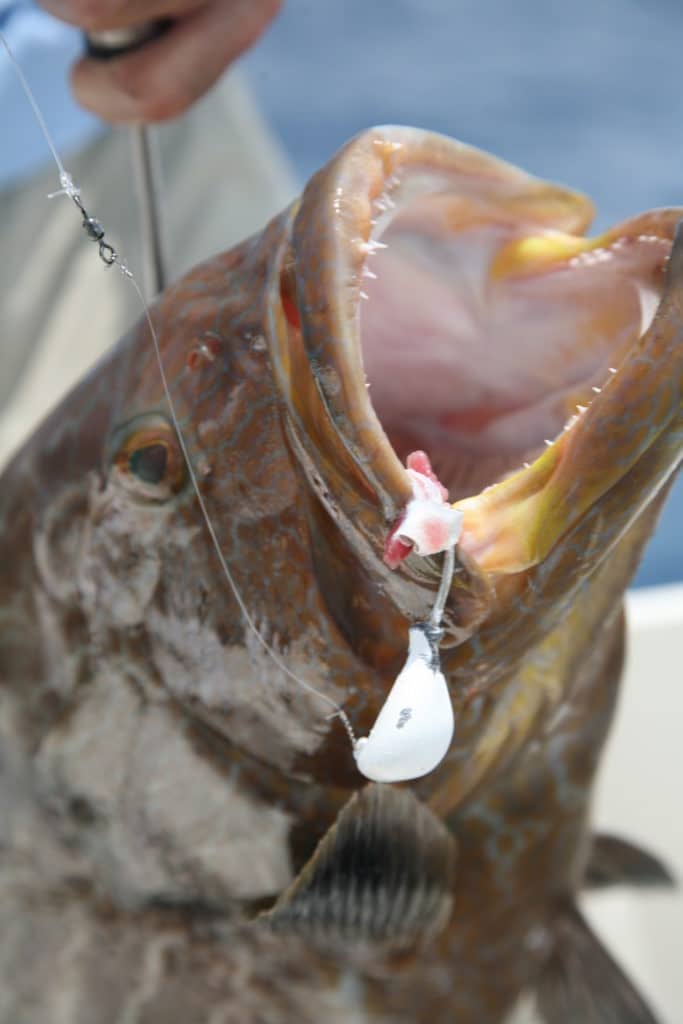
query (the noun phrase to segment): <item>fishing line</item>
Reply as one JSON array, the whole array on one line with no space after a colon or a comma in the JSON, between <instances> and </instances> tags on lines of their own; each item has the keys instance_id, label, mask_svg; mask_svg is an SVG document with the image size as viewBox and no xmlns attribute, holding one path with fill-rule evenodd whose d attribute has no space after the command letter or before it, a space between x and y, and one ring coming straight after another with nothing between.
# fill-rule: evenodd
<instances>
[{"instance_id":1,"label":"fishing line","mask_svg":"<svg viewBox=\"0 0 683 1024\"><path fill-rule=\"evenodd\" d=\"M455 566L455 546L451 545L444 551L444 560L441 580L433 608L430 617L430 624L435 630L441 627L447 600L451 588Z\"/></svg>"},{"instance_id":2,"label":"fishing line","mask_svg":"<svg viewBox=\"0 0 683 1024\"><path fill-rule=\"evenodd\" d=\"M42 113L28 82L19 63L16 59L3 33L0 31L0 40L12 65L42 131L59 171L60 183L64 189L73 184L63 165L53 141Z\"/></svg>"},{"instance_id":3,"label":"fishing line","mask_svg":"<svg viewBox=\"0 0 683 1024\"><path fill-rule=\"evenodd\" d=\"M176 413L162 359L158 337L147 303L135 277L124 259L106 239L104 229L97 219L90 216L81 198L81 190L76 185L61 160L42 113L29 84L4 35L0 31L0 39L41 129L59 172L60 189L48 195L50 199L63 194L72 199L83 217L83 226L89 239L98 243L100 257L107 268L116 264L124 277L129 280L137 295L151 334L163 389L190 479L220 565L246 624L258 642L278 668L302 689L325 702L334 709L329 718L339 718L355 750L356 737L346 712L330 697L302 679L290 669L261 633L246 605L226 561L197 480L185 439Z\"/></svg>"}]
</instances>

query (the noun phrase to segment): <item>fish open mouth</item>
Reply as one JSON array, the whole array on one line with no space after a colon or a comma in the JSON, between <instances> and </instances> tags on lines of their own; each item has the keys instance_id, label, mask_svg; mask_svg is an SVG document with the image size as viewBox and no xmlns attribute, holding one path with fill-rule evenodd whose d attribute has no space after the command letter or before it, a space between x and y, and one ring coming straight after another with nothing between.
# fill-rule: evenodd
<instances>
[{"instance_id":1,"label":"fish open mouth","mask_svg":"<svg viewBox=\"0 0 683 1024\"><path fill-rule=\"evenodd\" d=\"M507 220L490 204L454 199L445 194L396 205L395 216L370 243L360 293L359 324L364 366L373 406L392 445L402 461L413 449L426 449L453 502L476 493L529 463L576 421L596 397L651 323L658 302L662 267L671 245L670 239L629 224L629 236L616 231L608 237L588 240L549 229L530 235L537 225ZM383 208L388 197L375 203Z\"/></svg>"},{"instance_id":2,"label":"fish open mouth","mask_svg":"<svg viewBox=\"0 0 683 1024\"><path fill-rule=\"evenodd\" d=\"M330 212L316 276L298 291L298 306L310 319L304 341L320 395L348 450L381 487L396 491L396 465L415 449L425 449L452 500L465 510L464 547L486 571L515 572L538 562L554 535L546 523L561 514L566 528L569 502L579 513L640 455L667 417L643 416L651 428L620 430L627 409L637 421L653 392L636 365L664 289L664 270L681 210L661 210L639 216L595 238L583 237L594 212L588 200L572 191L547 184L472 148L409 129L388 129L362 135L314 185L313 193L325 188ZM298 259L307 259L306 233L311 227L306 195L298 220ZM605 443L606 424L618 424Z\"/></svg>"}]
</instances>

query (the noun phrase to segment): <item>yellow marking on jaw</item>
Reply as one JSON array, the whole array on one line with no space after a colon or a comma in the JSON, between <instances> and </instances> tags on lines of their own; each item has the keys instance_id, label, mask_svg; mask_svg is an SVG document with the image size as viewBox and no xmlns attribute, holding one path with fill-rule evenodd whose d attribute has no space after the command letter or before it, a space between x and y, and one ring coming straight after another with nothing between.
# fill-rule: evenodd
<instances>
[{"instance_id":1,"label":"yellow marking on jaw","mask_svg":"<svg viewBox=\"0 0 683 1024\"><path fill-rule=\"evenodd\" d=\"M562 457L566 436L562 434L528 469L521 469L479 494L455 503L455 507L463 513L463 529L459 544L462 549L477 562L480 569L487 572L518 572L538 562L544 553L540 548L539 523L547 516L554 522L556 517L548 504L552 502L551 479Z\"/></svg>"},{"instance_id":2,"label":"yellow marking on jaw","mask_svg":"<svg viewBox=\"0 0 683 1024\"><path fill-rule=\"evenodd\" d=\"M566 263L573 257L600 247L603 242L601 237L588 239L558 232L554 232L541 235L514 239L501 247L491 264L490 277L495 280L508 276L541 272L557 264Z\"/></svg>"}]
</instances>

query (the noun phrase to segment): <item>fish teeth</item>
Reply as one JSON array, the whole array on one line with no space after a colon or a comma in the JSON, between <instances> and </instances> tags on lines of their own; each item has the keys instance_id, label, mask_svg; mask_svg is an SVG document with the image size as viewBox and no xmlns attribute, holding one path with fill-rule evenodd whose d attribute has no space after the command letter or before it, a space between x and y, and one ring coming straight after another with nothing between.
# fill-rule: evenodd
<instances>
[{"instance_id":1,"label":"fish teeth","mask_svg":"<svg viewBox=\"0 0 683 1024\"><path fill-rule=\"evenodd\" d=\"M596 394L600 394L602 390L603 389L597 386L593 386L592 389L592 391Z\"/></svg>"},{"instance_id":2,"label":"fish teeth","mask_svg":"<svg viewBox=\"0 0 683 1024\"><path fill-rule=\"evenodd\" d=\"M611 374L613 374L617 373L617 368L611 366L607 368Z\"/></svg>"},{"instance_id":3,"label":"fish teeth","mask_svg":"<svg viewBox=\"0 0 683 1024\"><path fill-rule=\"evenodd\" d=\"M364 277L373 279L377 279L377 275L373 272L365 265L362 272Z\"/></svg>"},{"instance_id":4,"label":"fish teeth","mask_svg":"<svg viewBox=\"0 0 683 1024\"><path fill-rule=\"evenodd\" d=\"M361 298L366 300L369 298L368 294L361 290L359 293Z\"/></svg>"},{"instance_id":5,"label":"fish teeth","mask_svg":"<svg viewBox=\"0 0 683 1024\"><path fill-rule=\"evenodd\" d=\"M378 250L385 249L389 246L386 244L379 241L370 239L366 242L361 242L361 249L369 255L372 254Z\"/></svg>"},{"instance_id":6,"label":"fish teeth","mask_svg":"<svg viewBox=\"0 0 683 1024\"><path fill-rule=\"evenodd\" d=\"M373 146L383 154L396 152L403 148L403 143L380 138L373 139Z\"/></svg>"},{"instance_id":7,"label":"fish teeth","mask_svg":"<svg viewBox=\"0 0 683 1024\"><path fill-rule=\"evenodd\" d=\"M595 249L580 253L569 259L568 264L571 267L591 266L597 264L608 261L612 258L611 250L600 247Z\"/></svg>"},{"instance_id":8,"label":"fish teeth","mask_svg":"<svg viewBox=\"0 0 683 1024\"><path fill-rule=\"evenodd\" d=\"M588 406L577 404L576 407L579 413L581 414L587 411Z\"/></svg>"},{"instance_id":9,"label":"fish teeth","mask_svg":"<svg viewBox=\"0 0 683 1024\"><path fill-rule=\"evenodd\" d=\"M376 208L382 212L396 208L395 207L395 202L388 194L384 194L378 198L375 203Z\"/></svg>"}]
</instances>

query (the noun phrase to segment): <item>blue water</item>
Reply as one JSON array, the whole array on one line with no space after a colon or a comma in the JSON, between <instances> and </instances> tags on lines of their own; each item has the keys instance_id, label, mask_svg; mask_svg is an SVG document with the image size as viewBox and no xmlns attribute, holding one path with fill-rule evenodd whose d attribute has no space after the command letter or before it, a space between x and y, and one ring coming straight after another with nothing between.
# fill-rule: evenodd
<instances>
[{"instance_id":1,"label":"blue water","mask_svg":"<svg viewBox=\"0 0 683 1024\"><path fill-rule=\"evenodd\" d=\"M587 191L598 205L598 229L651 207L683 204L683 4L675 0L407 0L289 0L273 28L243 62L262 106L304 180L352 135L373 124L404 123L435 129L494 152L541 176ZM679 526L683 512L683 481L678 481L637 579L639 585L683 579L683 540Z\"/></svg>"}]
</instances>

